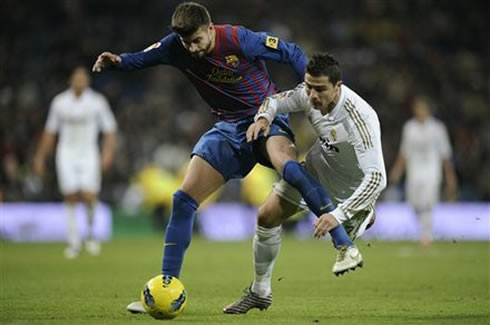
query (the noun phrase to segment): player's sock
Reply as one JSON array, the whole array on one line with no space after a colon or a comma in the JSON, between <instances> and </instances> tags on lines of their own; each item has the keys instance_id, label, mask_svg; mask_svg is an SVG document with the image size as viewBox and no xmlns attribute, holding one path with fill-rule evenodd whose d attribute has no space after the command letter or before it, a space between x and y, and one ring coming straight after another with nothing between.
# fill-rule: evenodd
<instances>
[{"instance_id":1,"label":"player's sock","mask_svg":"<svg viewBox=\"0 0 490 325\"><path fill-rule=\"evenodd\" d=\"M75 204L71 203L65 203L65 211L67 219L67 240L69 247L75 250L80 250L81 240L78 230L77 221L75 210Z\"/></svg>"},{"instance_id":2,"label":"player's sock","mask_svg":"<svg viewBox=\"0 0 490 325\"><path fill-rule=\"evenodd\" d=\"M95 219L95 212L96 202L92 202L90 203L86 203L86 211L88 223L88 239L95 239L95 231L94 227L95 223L94 217Z\"/></svg>"},{"instance_id":3,"label":"player's sock","mask_svg":"<svg viewBox=\"0 0 490 325\"><path fill-rule=\"evenodd\" d=\"M174 192L172 212L169 222L166 229L164 249L163 251L162 274L179 277L185 252L189 245L191 240L195 211L197 210L198 204L193 198L181 190Z\"/></svg>"},{"instance_id":4,"label":"player's sock","mask_svg":"<svg viewBox=\"0 0 490 325\"><path fill-rule=\"evenodd\" d=\"M275 260L278 255L280 250L282 226L279 226L271 228L267 228L257 225L253 242L255 277L251 290L260 296L265 297L269 295L271 291L271 282L272 272Z\"/></svg>"},{"instance_id":5,"label":"player's sock","mask_svg":"<svg viewBox=\"0 0 490 325\"><path fill-rule=\"evenodd\" d=\"M338 248L344 246L349 247L354 245L352 241L342 224L341 224L329 231L330 234L335 247Z\"/></svg>"},{"instance_id":6,"label":"player's sock","mask_svg":"<svg viewBox=\"0 0 490 325\"><path fill-rule=\"evenodd\" d=\"M312 177L300 163L290 160L285 163L282 172L283 179L296 188L301 194L306 203L312 212L318 217L325 213L333 211L334 207L327 192L326 191L317 180ZM352 246L353 243L342 225L340 225L330 231L333 240L336 247L343 246Z\"/></svg>"}]
</instances>

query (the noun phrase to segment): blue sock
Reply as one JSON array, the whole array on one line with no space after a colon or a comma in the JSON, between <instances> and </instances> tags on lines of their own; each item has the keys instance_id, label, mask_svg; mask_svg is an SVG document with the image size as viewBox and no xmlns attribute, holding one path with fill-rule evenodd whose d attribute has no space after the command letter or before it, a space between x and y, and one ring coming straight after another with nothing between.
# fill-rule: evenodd
<instances>
[{"instance_id":1,"label":"blue sock","mask_svg":"<svg viewBox=\"0 0 490 325\"><path fill-rule=\"evenodd\" d=\"M312 212L318 217L325 213L332 212L334 208L327 192L316 179L312 177L300 163L290 160L285 163L283 168L282 175L283 179L297 189L301 194L306 203ZM343 246L352 246L353 243L341 224L329 232L336 247Z\"/></svg>"},{"instance_id":2,"label":"blue sock","mask_svg":"<svg viewBox=\"0 0 490 325\"><path fill-rule=\"evenodd\" d=\"M162 274L179 277L183 262L185 252L191 241L192 232L195 212L198 208L198 204L194 199L184 192L180 190L174 192L172 212L169 222L166 229L164 249L163 251Z\"/></svg>"}]
</instances>

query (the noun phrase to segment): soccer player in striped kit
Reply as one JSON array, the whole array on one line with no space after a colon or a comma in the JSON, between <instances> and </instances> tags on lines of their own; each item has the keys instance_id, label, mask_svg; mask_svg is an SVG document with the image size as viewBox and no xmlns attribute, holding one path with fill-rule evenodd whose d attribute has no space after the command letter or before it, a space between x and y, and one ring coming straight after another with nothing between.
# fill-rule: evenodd
<instances>
[{"instance_id":1,"label":"soccer player in striped kit","mask_svg":"<svg viewBox=\"0 0 490 325\"><path fill-rule=\"evenodd\" d=\"M380 125L376 112L364 99L342 83L339 63L328 53L314 55L309 61L306 69L305 80L294 89L267 98L255 118L256 122L249 127L246 138L250 141L256 140L260 132L268 133L272 122L277 115L292 112L303 112L318 135L318 139L308 152L305 163L306 168L321 184L328 191L335 207L333 211L321 215L314 224L314 237L320 238L333 228L342 223L352 240L360 236L374 221L374 207L376 200L386 185L386 174L381 145ZM272 192L264 204L259 208L258 223L253 243L255 276L254 281L241 298L224 308L224 313L235 314L243 314L253 308L266 309L272 304L271 277L275 260L279 252L281 236L281 223L301 209L306 208L300 194L287 182L281 180L273 186ZM338 275L363 265L362 256L354 244L348 246L340 245L333 239L338 252L337 259L332 270L334 274Z\"/></svg>"},{"instance_id":2,"label":"soccer player in striped kit","mask_svg":"<svg viewBox=\"0 0 490 325\"><path fill-rule=\"evenodd\" d=\"M311 209L320 215L332 208L327 194L296 160L297 156L293 132L289 129L287 115L277 116L272 123L269 134L254 143L247 143L246 138L247 127L253 123L255 114L266 97L275 94L277 90L266 69L265 59L289 64L295 71L299 80L303 80L307 58L300 47L264 33L257 33L240 26L214 25L206 8L198 3L186 2L179 5L173 13L171 25L172 33L140 52L117 55L109 52L101 53L92 70L98 72L106 68L129 71L161 64L174 66L186 75L210 107L217 120L213 128L203 135L193 149L191 160L181 187L174 195L172 212L166 231L162 267L162 274L179 277L185 252L190 243L194 215L200 203L230 179L245 177L257 163L275 168L286 181L293 183L302 194ZM340 226L331 231L331 235L347 245L351 242L344 228ZM128 305L128 311L143 312L140 302Z\"/></svg>"}]
</instances>

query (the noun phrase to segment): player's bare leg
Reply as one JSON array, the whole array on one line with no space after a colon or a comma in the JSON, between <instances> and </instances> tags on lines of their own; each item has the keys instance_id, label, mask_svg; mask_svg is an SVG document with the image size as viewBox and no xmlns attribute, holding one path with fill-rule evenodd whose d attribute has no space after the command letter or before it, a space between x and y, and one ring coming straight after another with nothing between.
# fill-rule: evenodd
<instances>
[{"instance_id":1,"label":"player's bare leg","mask_svg":"<svg viewBox=\"0 0 490 325\"><path fill-rule=\"evenodd\" d=\"M81 239L78 228L77 224L77 220L75 212L75 208L79 198L78 193L65 195L64 200L66 216L67 234L67 243L68 245L65 249L64 254L67 259L73 259L79 256L81 245Z\"/></svg>"},{"instance_id":2,"label":"player's bare leg","mask_svg":"<svg viewBox=\"0 0 490 325\"><path fill-rule=\"evenodd\" d=\"M204 159L196 155L194 155L191 159L181 186L181 190L185 192L200 204L223 185L225 184L225 178Z\"/></svg>"},{"instance_id":3,"label":"player's bare leg","mask_svg":"<svg viewBox=\"0 0 490 325\"><path fill-rule=\"evenodd\" d=\"M87 192L82 192L81 195L83 202L84 200L87 217L88 232L85 241L85 248L90 255L96 256L100 254L101 249L101 245L99 241L95 237L94 230L95 232L95 210L97 202L97 196L95 193Z\"/></svg>"},{"instance_id":4,"label":"player's bare leg","mask_svg":"<svg viewBox=\"0 0 490 325\"><path fill-rule=\"evenodd\" d=\"M294 143L288 138L284 136L271 136L261 143L263 150L264 155L267 157L277 172L281 174L284 163L290 160L297 160L298 156L296 147Z\"/></svg>"},{"instance_id":5,"label":"player's bare leg","mask_svg":"<svg viewBox=\"0 0 490 325\"><path fill-rule=\"evenodd\" d=\"M266 310L272 303L272 299L271 280L274 263L279 253L280 248L282 228L281 223L296 212L298 208L294 205L283 199L273 192L272 192L264 203L259 209L258 214L258 223L253 241L255 278L251 286L245 289L243 296L223 309L223 312L229 314L245 314L251 309Z\"/></svg>"},{"instance_id":6,"label":"player's bare leg","mask_svg":"<svg viewBox=\"0 0 490 325\"><path fill-rule=\"evenodd\" d=\"M181 188L178 192L180 192L191 200L195 201L197 205L201 203L222 186L225 182L224 177L206 161L202 158L194 154L190 162ZM164 250L164 260L162 272L164 274L171 273L169 274L178 277L178 272L179 274L181 265L171 265L165 261L166 256L174 257L170 254L177 255L172 251L177 245L167 245ZM136 301L129 304L126 308L130 313L146 313L140 301ZM169 236L167 230L166 240L166 244L173 244L172 240ZM176 197L174 194L174 206L175 204Z\"/></svg>"}]
</instances>

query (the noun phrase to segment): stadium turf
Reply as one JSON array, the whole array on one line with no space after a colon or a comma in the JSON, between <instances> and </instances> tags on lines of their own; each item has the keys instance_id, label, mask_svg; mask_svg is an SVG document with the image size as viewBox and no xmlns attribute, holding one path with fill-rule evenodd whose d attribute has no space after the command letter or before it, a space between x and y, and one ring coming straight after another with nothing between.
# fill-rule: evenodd
<instances>
[{"instance_id":1,"label":"stadium turf","mask_svg":"<svg viewBox=\"0 0 490 325\"><path fill-rule=\"evenodd\" d=\"M384 242L359 243L365 262L364 268L337 278L330 271L334 258L334 251L327 241L299 240L288 237L284 241L273 279L273 304L269 310L261 312L254 310L245 315L223 315L221 308L238 297L252 279L251 242L211 242L195 237L187 256L182 279L187 288L190 300L183 316L171 321L180 324L405 324L490 324L489 269L490 247L488 242L439 242L428 250L422 250L414 243ZM0 324L154 324L160 322L145 315L130 315L125 310L125 306L139 296L139 291L146 280L159 273L161 253L161 240L156 237L117 239L105 245L101 257L82 256L77 260L68 261L63 258L63 244L15 244L1 241Z\"/></svg>"}]
</instances>

